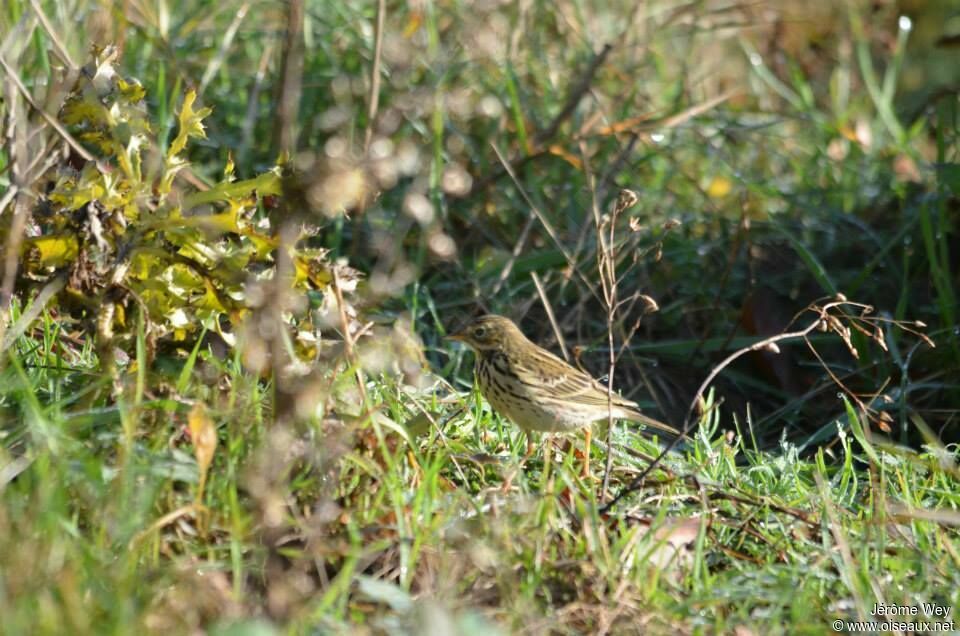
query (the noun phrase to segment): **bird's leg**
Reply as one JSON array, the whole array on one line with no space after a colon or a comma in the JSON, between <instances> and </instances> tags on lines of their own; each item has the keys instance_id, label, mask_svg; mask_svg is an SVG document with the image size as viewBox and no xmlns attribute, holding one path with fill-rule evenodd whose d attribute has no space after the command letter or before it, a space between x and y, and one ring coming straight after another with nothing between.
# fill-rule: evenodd
<instances>
[{"instance_id":1,"label":"bird's leg","mask_svg":"<svg viewBox=\"0 0 960 636\"><path fill-rule=\"evenodd\" d=\"M585 432L585 440L584 457L582 471L582 477L587 479L592 477L590 470L590 455L591 447L592 429L588 427Z\"/></svg>"},{"instance_id":2,"label":"bird's leg","mask_svg":"<svg viewBox=\"0 0 960 636\"><path fill-rule=\"evenodd\" d=\"M553 449L554 439L552 434L548 433L544 433L541 441L541 445L543 454L543 460L542 483L547 483L548 481L553 455Z\"/></svg>"},{"instance_id":3,"label":"bird's leg","mask_svg":"<svg viewBox=\"0 0 960 636\"><path fill-rule=\"evenodd\" d=\"M525 463L535 452L536 448L530 433L526 431L523 432L525 436L527 444L526 448L526 452L521 463Z\"/></svg>"},{"instance_id":4,"label":"bird's leg","mask_svg":"<svg viewBox=\"0 0 960 636\"><path fill-rule=\"evenodd\" d=\"M536 450L536 447L529 432L523 431L526 441L526 451L524 455L521 459L516 469L509 474L505 480L501 488L502 492L509 492L513 479L523 468L530 457L532 457Z\"/></svg>"}]
</instances>

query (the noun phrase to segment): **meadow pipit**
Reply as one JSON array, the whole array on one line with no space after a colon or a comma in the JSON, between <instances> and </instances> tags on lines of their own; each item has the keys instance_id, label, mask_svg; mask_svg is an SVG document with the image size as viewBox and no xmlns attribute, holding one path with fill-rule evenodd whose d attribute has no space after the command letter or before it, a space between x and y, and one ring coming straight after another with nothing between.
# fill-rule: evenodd
<instances>
[{"instance_id":1,"label":"meadow pipit","mask_svg":"<svg viewBox=\"0 0 960 636\"><path fill-rule=\"evenodd\" d=\"M463 342L472 348L476 355L475 373L481 393L494 409L520 427L527 436L527 458L532 453L531 432L571 432L607 418L611 412L614 419L635 421L678 435L680 431L639 413L637 404L614 393L608 403L608 389L590 376L530 341L510 319L495 315L485 315L475 319L459 332L449 338ZM582 474L589 475L590 428L586 428L586 448Z\"/></svg>"}]
</instances>

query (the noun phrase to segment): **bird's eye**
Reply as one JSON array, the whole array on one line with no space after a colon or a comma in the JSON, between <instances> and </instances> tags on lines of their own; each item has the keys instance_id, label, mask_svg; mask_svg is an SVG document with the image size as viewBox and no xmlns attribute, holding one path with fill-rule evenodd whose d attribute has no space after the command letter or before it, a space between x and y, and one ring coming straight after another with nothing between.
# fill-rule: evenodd
<instances>
[{"instance_id":1,"label":"bird's eye","mask_svg":"<svg viewBox=\"0 0 960 636\"><path fill-rule=\"evenodd\" d=\"M482 339L486 334L486 329L483 327L478 327L474 329L473 333L474 337L478 339Z\"/></svg>"}]
</instances>

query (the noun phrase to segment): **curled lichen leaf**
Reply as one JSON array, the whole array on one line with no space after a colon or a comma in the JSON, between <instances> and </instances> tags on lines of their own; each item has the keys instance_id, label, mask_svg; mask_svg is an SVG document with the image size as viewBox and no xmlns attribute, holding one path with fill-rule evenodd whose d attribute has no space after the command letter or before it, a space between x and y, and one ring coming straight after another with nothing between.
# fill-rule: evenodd
<instances>
[{"instance_id":1,"label":"curled lichen leaf","mask_svg":"<svg viewBox=\"0 0 960 636\"><path fill-rule=\"evenodd\" d=\"M144 107L145 89L137 80L120 78L113 67L117 50L109 48L95 52L95 60L85 68L86 82L81 82L78 89L67 98L60 112L60 118L66 125L75 128L74 133L86 146L92 146L103 155L116 158L125 174L139 181L140 152L148 142L151 130Z\"/></svg>"},{"instance_id":2,"label":"curled lichen leaf","mask_svg":"<svg viewBox=\"0 0 960 636\"><path fill-rule=\"evenodd\" d=\"M204 292L197 304L201 307L211 309L223 313L227 313L228 309L224 305L213 284L210 280L204 278Z\"/></svg>"},{"instance_id":3,"label":"curled lichen leaf","mask_svg":"<svg viewBox=\"0 0 960 636\"><path fill-rule=\"evenodd\" d=\"M105 195L107 189L104 180L104 175L92 164L87 164L79 174L69 169L62 172L48 198L53 203L69 211L77 210L94 200L98 200Z\"/></svg>"},{"instance_id":4,"label":"curled lichen leaf","mask_svg":"<svg viewBox=\"0 0 960 636\"><path fill-rule=\"evenodd\" d=\"M74 260L78 254L78 244L76 236L72 234L66 233L37 237L29 237L24 239L23 250L31 263L35 263L37 267L60 267Z\"/></svg>"},{"instance_id":5,"label":"curled lichen leaf","mask_svg":"<svg viewBox=\"0 0 960 636\"><path fill-rule=\"evenodd\" d=\"M188 209L208 203L250 198L255 196L278 195L282 192L282 181L276 170L270 170L259 175L255 178L232 182L224 181L215 185L207 190L188 194L183 200L184 207Z\"/></svg>"},{"instance_id":6,"label":"curled lichen leaf","mask_svg":"<svg viewBox=\"0 0 960 636\"><path fill-rule=\"evenodd\" d=\"M145 88L136 80L126 80L121 78L117 82L117 87L120 93L127 101L132 103L139 102L144 99L146 92Z\"/></svg>"},{"instance_id":7,"label":"curled lichen leaf","mask_svg":"<svg viewBox=\"0 0 960 636\"><path fill-rule=\"evenodd\" d=\"M81 125L98 126L106 126L110 120L108 109L96 99L91 99L82 94L68 100L65 104L60 114L60 119L69 126Z\"/></svg>"},{"instance_id":8,"label":"curled lichen leaf","mask_svg":"<svg viewBox=\"0 0 960 636\"><path fill-rule=\"evenodd\" d=\"M193 108L196 98L196 93L193 89L186 93L178 115L179 129L177 135L169 145L165 158L164 172L157 190L163 194L169 193L172 187L173 180L177 173L189 163L179 154L184 151L189 137L206 138L206 133L202 121L207 116L213 111L209 108L201 108L197 110Z\"/></svg>"},{"instance_id":9,"label":"curled lichen leaf","mask_svg":"<svg viewBox=\"0 0 960 636\"><path fill-rule=\"evenodd\" d=\"M189 137L206 138L205 129L201 121L213 111L209 108L202 108L198 110L193 110L193 105L196 99L196 94L195 90L190 90L185 96L179 115L179 129L177 137L172 141L168 150L168 157L180 154L185 147Z\"/></svg>"}]
</instances>

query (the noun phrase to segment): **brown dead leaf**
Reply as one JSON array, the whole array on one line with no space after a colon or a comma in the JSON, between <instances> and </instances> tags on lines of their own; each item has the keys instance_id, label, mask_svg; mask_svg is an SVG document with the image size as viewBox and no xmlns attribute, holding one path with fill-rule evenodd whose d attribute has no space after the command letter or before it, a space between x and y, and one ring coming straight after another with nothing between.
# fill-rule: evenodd
<instances>
[{"instance_id":1,"label":"brown dead leaf","mask_svg":"<svg viewBox=\"0 0 960 636\"><path fill-rule=\"evenodd\" d=\"M684 549L697 540L700 531L701 519L693 517L666 523L654 532L653 538L657 545L649 557L648 562L661 569L666 567L682 556Z\"/></svg>"},{"instance_id":2,"label":"brown dead leaf","mask_svg":"<svg viewBox=\"0 0 960 636\"><path fill-rule=\"evenodd\" d=\"M199 480L196 498L198 505L202 502L208 470L213 458L218 442L216 427L214 423L207 413L205 403L197 402L190 411L188 418L188 426L199 470Z\"/></svg>"}]
</instances>

